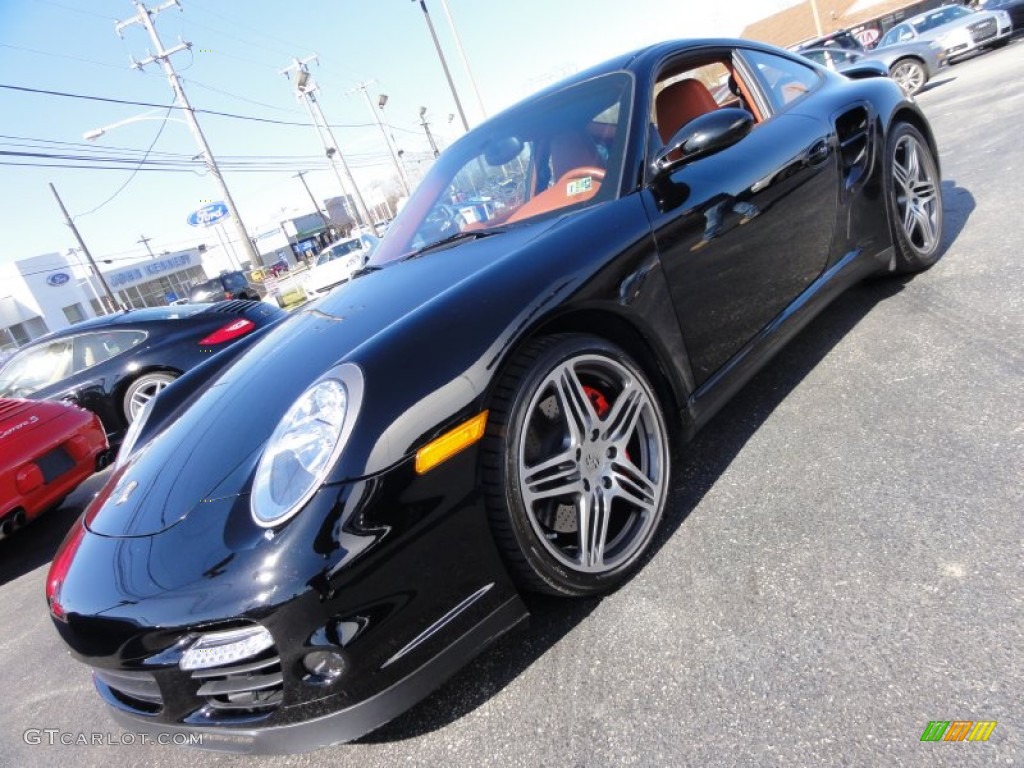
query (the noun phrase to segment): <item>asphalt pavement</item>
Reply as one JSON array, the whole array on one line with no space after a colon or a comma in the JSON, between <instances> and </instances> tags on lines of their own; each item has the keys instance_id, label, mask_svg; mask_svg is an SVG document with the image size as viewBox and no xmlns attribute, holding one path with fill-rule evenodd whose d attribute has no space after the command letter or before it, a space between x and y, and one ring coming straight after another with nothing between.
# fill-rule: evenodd
<instances>
[{"instance_id":1,"label":"asphalt pavement","mask_svg":"<svg viewBox=\"0 0 1024 768\"><path fill-rule=\"evenodd\" d=\"M1024 760L1024 268L1020 244L1024 210L1024 39L950 68L919 97L941 144L946 252L935 268L912 279L872 281L849 292L819 317L676 458L675 493L657 552L634 580L604 600L575 602L530 598L531 627L507 637L415 708L360 742L306 755L264 759L212 754L171 746L145 745L113 724L91 687L87 670L69 657L51 627L42 596L47 563L72 520L104 477L92 478L59 510L0 545L0 766L281 766L621 766L907 766L1020 765ZM921 734L933 720L990 720L998 723L986 743L921 742Z\"/></svg>"}]
</instances>

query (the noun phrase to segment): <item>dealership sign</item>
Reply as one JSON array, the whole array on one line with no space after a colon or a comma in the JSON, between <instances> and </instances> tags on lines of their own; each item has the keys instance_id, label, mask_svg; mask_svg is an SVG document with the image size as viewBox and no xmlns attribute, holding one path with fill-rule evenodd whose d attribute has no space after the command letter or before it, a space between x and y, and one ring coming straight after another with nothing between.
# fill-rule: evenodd
<instances>
[{"instance_id":1,"label":"dealership sign","mask_svg":"<svg viewBox=\"0 0 1024 768\"><path fill-rule=\"evenodd\" d=\"M54 272L47 277L46 280L47 284L54 287L62 286L69 282L71 278L70 275L64 272Z\"/></svg>"},{"instance_id":2,"label":"dealership sign","mask_svg":"<svg viewBox=\"0 0 1024 768\"><path fill-rule=\"evenodd\" d=\"M220 201L211 203L192 212L188 217L187 221L189 225L196 227L208 227L213 225L230 216L229 210L226 204Z\"/></svg>"}]
</instances>

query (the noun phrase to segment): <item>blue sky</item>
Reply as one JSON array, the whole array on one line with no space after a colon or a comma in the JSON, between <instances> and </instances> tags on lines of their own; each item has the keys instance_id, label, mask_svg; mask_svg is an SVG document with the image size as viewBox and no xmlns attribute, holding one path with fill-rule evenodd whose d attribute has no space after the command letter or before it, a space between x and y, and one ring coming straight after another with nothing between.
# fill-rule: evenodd
<instances>
[{"instance_id":1,"label":"blue sky","mask_svg":"<svg viewBox=\"0 0 1024 768\"><path fill-rule=\"evenodd\" d=\"M335 131L365 198L373 199L393 174L388 153L363 95L350 93L358 82L376 80L368 89L375 103L379 93L389 94L386 113L398 144L411 157L428 150L417 117L422 105L442 145L461 134L460 120L447 121L455 109L418 3L407 0L306 0L300 3L241 0L182 0L182 11L172 7L155 18L166 49L185 39L194 47L173 57L194 108L269 120L299 122L300 127L200 114L199 120L250 232L276 219L282 209L313 208L294 172L312 170L306 178L318 200L340 193L306 113L280 69L315 52L321 64L310 66L321 88L321 104ZM0 89L0 177L4 202L0 209L0 263L74 246L46 183L54 182L95 257L125 263L146 253L138 238L145 235L156 253L212 240L210 233L188 227L185 217L204 201L222 198L213 180L190 161L199 150L184 123L162 120L168 110ZM644 44L672 38L735 35L749 22L791 4L791 0L523 0L447 0L488 113L492 114L553 79ZM170 106L171 88L156 64L141 72L129 69L130 58L145 59L151 46L146 32L137 24L116 35L113 22L134 16L130 0L4 0L0 5L0 84ZM483 118L439 0L426 0L471 125ZM132 170L151 143L150 159L176 164L183 171ZM148 118L121 125L94 142L85 142L84 132L142 115ZM90 156L88 169L52 167L73 162L53 155Z\"/></svg>"}]
</instances>

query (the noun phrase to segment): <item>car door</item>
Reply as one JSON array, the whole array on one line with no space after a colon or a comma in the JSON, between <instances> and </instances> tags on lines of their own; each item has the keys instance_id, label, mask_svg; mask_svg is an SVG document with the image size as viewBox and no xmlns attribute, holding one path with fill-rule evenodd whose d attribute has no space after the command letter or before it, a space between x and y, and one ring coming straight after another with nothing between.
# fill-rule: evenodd
<instances>
[{"instance_id":1,"label":"car door","mask_svg":"<svg viewBox=\"0 0 1024 768\"><path fill-rule=\"evenodd\" d=\"M786 57L754 51L732 56L733 77L744 81L737 89L741 103L757 113L758 122L746 137L725 149L685 164L648 186L646 197L655 239L697 386L708 379L781 313L822 273L828 258L833 233L838 184L834 134L827 120L809 115L804 107L824 84L819 70Z\"/></svg>"}]
</instances>

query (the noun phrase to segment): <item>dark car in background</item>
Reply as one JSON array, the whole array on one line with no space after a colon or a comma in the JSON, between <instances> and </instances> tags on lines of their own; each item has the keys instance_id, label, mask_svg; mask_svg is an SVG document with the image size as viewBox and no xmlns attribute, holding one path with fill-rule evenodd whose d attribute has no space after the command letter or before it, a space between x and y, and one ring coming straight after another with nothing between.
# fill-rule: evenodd
<instances>
[{"instance_id":1,"label":"dark car in background","mask_svg":"<svg viewBox=\"0 0 1024 768\"><path fill-rule=\"evenodd\" d=\"M190 289L188 299L189 303L210 303L235 299L259 300L260 296L257 290L249 281L244 273L239 271L224 273L194 286Z\"/></svg>"},{"instance_id":2,"label":"dark car in background","mask_svg":"<svg viewBox=\"0 0 1024 768\"><path fill-rule=\"evenodd\" d=\"M6 537L47 510L56 506L87 477L106 466L111 457L103 427L95 414L69 404L0 398L0 540Z\"/></svg>"},{"instance_id":3,"label":"dark car in background","mask_svg":"<svg viewBox=\"0 0 1024 768\"><path fill-rule=\"evenodd\" d=\"M46 579L46 599L60 637L91 670L98 693L128 731L203 735L203 748L264 752L302 751L359 737L405 710L528 615L519 590L590 599L623 585L658 548L672 488L680 488L688 473L673 475L671 443L691 438L789 340L846 288L869 276L925 270L938 260L943 222L937 149L926 115L886 76L850 80L789 52L743 40L692 40L656 44L580 73L494 116L457 140L434 162L359 275L274 327L233 363L200 383L180 381L146 409L110 478L66 537ZM459 214L459 206L503 185L509 189L474 221Z\"/></svg>"},{"instance_id":4,"label":"dark car in background","mask_svg":"<svg viewBox=\"0 0 1024 768\"><path fill-rule=\"evenodd\" d=\"M284 317L284 311L263 302L237 300L209 305L187 305L131 310L81 322L41 338L24 347L0 369L0 397L70 401L98 414L113 445L148 401L186 371L206 362L238 341Z\"/></svg>"},{"instance_id":5,"label":"dark car in background","mask_svg":"<svg viewBox=\"0 0 1024 768\"><path fill-rule=\"evenodd\" d=\"M973 5L978 11L1003 11L1009 14L1011 19L1014 31L1024 29L1024 0L978 0Z\"/></svg>"},{"instance_id":6,"label":"dark car in background","mask_svg":"<svg viewBox=\"0 0 1024 768\"><path fill-rule=\"evenodd\" d=\"M829 46L825 47L800 48L799 54L841 73L849 71L866 61L875 61L885 66L890 76L908 94L913 95L919 92L945 63L945 54L941 46L930 42L913 41L871 50Z\"/></svg>"}]
</instances>

